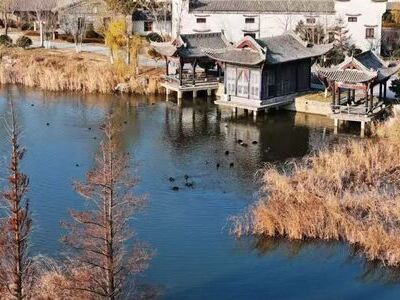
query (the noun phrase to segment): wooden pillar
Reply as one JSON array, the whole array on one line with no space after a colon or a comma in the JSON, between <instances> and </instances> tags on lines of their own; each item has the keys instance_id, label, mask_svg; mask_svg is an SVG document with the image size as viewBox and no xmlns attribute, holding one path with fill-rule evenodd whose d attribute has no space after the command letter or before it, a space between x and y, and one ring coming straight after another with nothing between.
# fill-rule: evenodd
<instances>
[{"instance_id":1,"label":"wooden pillar","mask_svg":"<svg viewBox=\"0 0 400 300\"><path fill-rule=\"evenodd\" d=\"M339 120L338 119L334 119L334 134L338 134L338 132Z\"/></svg>"},{"instance_id":2,"label":"wooden pillar","mask_svg":"<svg viewBox=\"0 0 400 300\"><path fill-rule=\"evenodd\" d=\"M349 88L347 91L347 102L350 106L351 100L351 91Z\"/></svg>"},{"instance_id":3,"label":"wooden pillar","mask_svg":"<svg viewBox=\"0 0 400 300\"><path fill-rule=\"evenodd\" d=\"M374 88L371 84L370 98L369 109L371 112L373 108L373 100L374 94L373 96Z\"/></svg>"},{"instance_id":4,"label":"wooden pillar","mask_svg":"<svg viewBox=\"0 0 400 300\"><path fill-rule=\"evenodd\" d=\"M220 81L221 73L221 68L219 64L217 64L217 73L218 81Z\"/></svg>"},{"instance_id":5,"label":"wooden pillar","mask_svg":"<svg viewBox=\"0 0 400 300\"><path fill-rule=\"evenodd\" d=\"M333 85L332 90L332 105L336 105L336 90L335 85Z\"/></svg>"},{"instance_id":6,"label":"wooden pillar","mask_svg":"<svg viewBox=\"0 0 400 300\"><path fill-rule=\"evenodd\" d=\"M387 98L387 81L385 81L383 87L384 88L383 93L383 101L386 102Z\"/></svg>"},{"instance_id":7,"label":"wooden pillar","mask_svg":"<svg viewBox=\"0 0 400 300\"><path fill-rule=\"evenodd\" d=\"M257 110L254 110L253 113L253 119L255 123L257 120Z\"/></svg>"},{"instance_id":8,"label":"wooden pillar","mask_svg":"<svg viewBox=\"0 0 400 300\"><path fill-rule=\"evenodd\" d=\"M181 87L183 84L182 80L183 66L183 61L184 60L180 59L179 70L179 82Z\"/></svg>"},{"instance_id":9,"label":"wooden pillar","mask_svg":"<svg viewBox=\"0 0 400 300\"><path fill-rule=\"evenodd\" d=\"M365 87L365 105L366 109L368 109L369 95L368 89L369 91L367 84Z\"/></svg>"},{"instance_id":10,"label":"wooden pillar","mask_svg":"<svg viewBox=\"0 0 400 300\"><path fill-rule=\"evenodd\" d=\"M170 75L169 74L169 63L168 58L165 58L166 62L166 76Z\"/></svg>"},{"instance_id":11,"label":"wooden pillar","mask_svg":"<svg viewBox=\"0 0 400 300\"><path fill-rule=\"evenodd\" d=\"M338 90L337 105L340 105L341 103L341 88L340 87L336 90Z\"/></svg>"},{"instance_id":12,"label":"wooden pillar","mask_svg":"<svg viewBox=\"0 0 400 300\"><path fill-rule=\"evenodd\" d=\"M362 121L361 124L361 129L360 136L363 138L365 135L365 121Z\"/></svg>"},{"instance_id":13,"label":"wooden pillar","mask_svg":"<svg viewBox=\"0 0 400 300\"><path fill-rule=\"evenodd\" d=\"M379 83L379 101L382 101L382 87L383 89L382 83Z\"/></svg>"},{"instance_id":14,"label":"wooden pillar","mask_svg":"<svg viewBox=\"0 0 400 300\"><path fill-rule=\"evenodd\" d=\"M193 87L196 83L196 72L197 60L195 59L193 64L192 65L193 69L192 76L193 76L192 81Z\"/></svg>"},{"instance_id":15,"label":"wooden pillar","mask_svg":"<svg viewBox=\"0 0 400 300\"><path fill-rule=\"evenodd\" d=\"M355 103L356 99L356 90L352 90L352 101L354 101Z\"/></svg>"}]
</instances>

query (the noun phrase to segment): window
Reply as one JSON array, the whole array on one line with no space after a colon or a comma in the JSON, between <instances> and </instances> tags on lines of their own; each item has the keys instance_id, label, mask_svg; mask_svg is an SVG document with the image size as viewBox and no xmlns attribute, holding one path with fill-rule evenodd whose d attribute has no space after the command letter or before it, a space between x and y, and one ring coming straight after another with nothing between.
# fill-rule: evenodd
<instances>
[{"instance_id":1,"label":"window","mask_svg":"<svg viewBox=\"0 0 400 300\"><path fill-rule=\"evenodd\" d=\"M245 98L248 98L249 94L249 77L250 73L248 69L239 69L238 72L237 91L237 96Z\"/></svg>"},{"instance_id":2,"label":"window","mask_svg":"<svg viewBox=\"0 0 400 300\"><path fill-rule=\"evenodd\" d=\"M250 97L253 99L260 99L260 94L261 76L261 72L257 70L251 70L250 77Z\"/></svg>"},{"instance_id":3,"label":"window","mask_svg":"<svg viewBox=\"0 0 400 300\"><path fill-rule=\"evenodd\" d=\"M255 18L245 18L245 23L248 24L254 24L255 22Z\"/></svg>"},{"instance_id":4,"label":"window","mask_svg":"<svg viewBox=\"0 0 400 300\"><path fill-rule=\"evenodd\" d=\"M200 24L205 24L206 22L206 18L198 18L197 17L196 22Z\"/></svg>"},{"instance_id":5,"label":"window","mask_svg":"<svg viewBox=\"0 0 400 300\"><path fill-rule=\"evenodd\" d=\"M315 24L316 22L316 18L307 18L306 21L307 24Z\"/></svg>"},{"instance_id":6,"label":"window","mask_svg":"<svg viewBox=\"0 0 400 300\"><path fill-rule=\"evenodd\" d=\"M375 31L374 28L366 28L366 38L369 39L373 39L375 35Z\"/></svg>"},{"instance_id":7,"label":"window","mask_svg":"<svg viewBox=\"0 0 400 300\"><path fill-rule=\"evenodd\" d=\"M253 38L254 39L256 39L256 33L245 33L244 36L249 36Z\"/></svg>"},{"instance_id":8,"label":"window","mask_svg":"<svg viewBox=\"0 0 400 300\"><path fill-rule=\"evenodd\" d=\"M144 30L145 32L149 32L153 31L153 21L145 21L144 24Z\"/></svg>"},{"instance_id":9,"label":"window","mask_svg":"<svg viewBox=\"0 0 400 300\"><path fill-rule=\"evenodd\" d=\"M357 22L358 20L358 18L356 17L348 17L348 22L353 23Z\"/></svg>"},{"instance_id":10,"label":"window","mask_svg":"<svg viewBox=\"0 0 400 300\"><path fill-rule=\"evenodd\" d=\"M229 95L236 95L236 68L228 67L227 66L226 77L226 94Z\"/></svg>"}]
</instances>

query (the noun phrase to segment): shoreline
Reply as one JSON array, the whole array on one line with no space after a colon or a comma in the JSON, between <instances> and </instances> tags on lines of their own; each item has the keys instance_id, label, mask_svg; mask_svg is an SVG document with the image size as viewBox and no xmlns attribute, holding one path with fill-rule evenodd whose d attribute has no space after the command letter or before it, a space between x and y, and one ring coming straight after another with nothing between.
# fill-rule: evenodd
<instances>
[{"instance_id":1,"label":"shoreline","mask_svg":"<svg viewBox=\"0 0 400 300\"><path fill-rule=\"evenodd\" d=\"M141 68L138 75L134 74L131 68L123 63L119 62L112 64L109 62L107 57L97 54L91 53L73 53L67 50L60 50L32 49L26 50L19 48L0 48L0 85L15 84L48 91L59 92L78 92L84 94L115 94L160 95L164 93L161 87L161 75L164 71L159 68Z\"/></svg>"}]
</instances>

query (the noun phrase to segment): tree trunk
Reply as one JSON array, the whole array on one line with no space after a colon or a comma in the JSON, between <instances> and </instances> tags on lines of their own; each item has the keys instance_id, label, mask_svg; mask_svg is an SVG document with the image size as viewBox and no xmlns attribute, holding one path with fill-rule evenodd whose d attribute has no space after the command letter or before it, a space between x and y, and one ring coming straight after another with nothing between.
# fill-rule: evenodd
<instances>
[{"instance_id":1,"label":"tree trunk","mask_svg":"<svg viewBox=\"0 0 400 300\"><path fill-rule=\"evenodd\" d=\"M40 37L40 47L42 47L43 49L44 45L44 31L43 22L41 21L39 21L39 25Z\"/></svg>"}]
</instances>

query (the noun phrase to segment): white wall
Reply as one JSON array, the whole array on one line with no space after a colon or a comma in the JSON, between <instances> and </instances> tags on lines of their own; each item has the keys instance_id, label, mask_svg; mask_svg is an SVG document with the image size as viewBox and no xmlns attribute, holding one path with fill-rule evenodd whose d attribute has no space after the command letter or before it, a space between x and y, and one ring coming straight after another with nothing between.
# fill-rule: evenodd
<instances>
[{"instance_id":1,"label":"white wall","mask_svg":"<svg viewBox=\"0 0 400 300\"><path fill-rule=\"evenodd\" d=\"M177 31L179 15L182 7L181 29L181 33L212 32L219 32L223 30L227 39L233 42L239 41L244 35L246 29L254 29L257 37L265 37L283 34L287 30L293 30L300 20L305 21L309 14L275 14L227 13L223 14L211 13L189 13L188 0L174 0L173 7L172 30L173 36ZM352 40L356 46L364 50L374 49L378 54L380 51L380 43L382 27L382 16L386 10L387 2L375 2L372 0L350 0L348 1L335 1L336 15L327 14L315 15L317 22L327 26L332 26L337 18L342 18L348 26ZM375 38L370 40L366 40L366 26L374 26L375 32ZM255 24L245 24L245 17L255 17L256 21ZM353 16L357 15L358 21L355 23L348 23L347 20L349 15ZM200 17L208 19L205 25L196 23L196 19Z\"/></svg>"},{"instance_id":2,"label":"white wall","mask_svg":"<svg viewBox=\"0 0 400 300\"><path fill-rule=\"evenodd\" d=\"M144 36L152 32L155 32L162 35L171 35L172 29L172 25L171 21L165 21L153 22L153 30L151 31L144 31L144 21L133 21L133 30L134 32Z\"/></svg>"}]
</instances>

